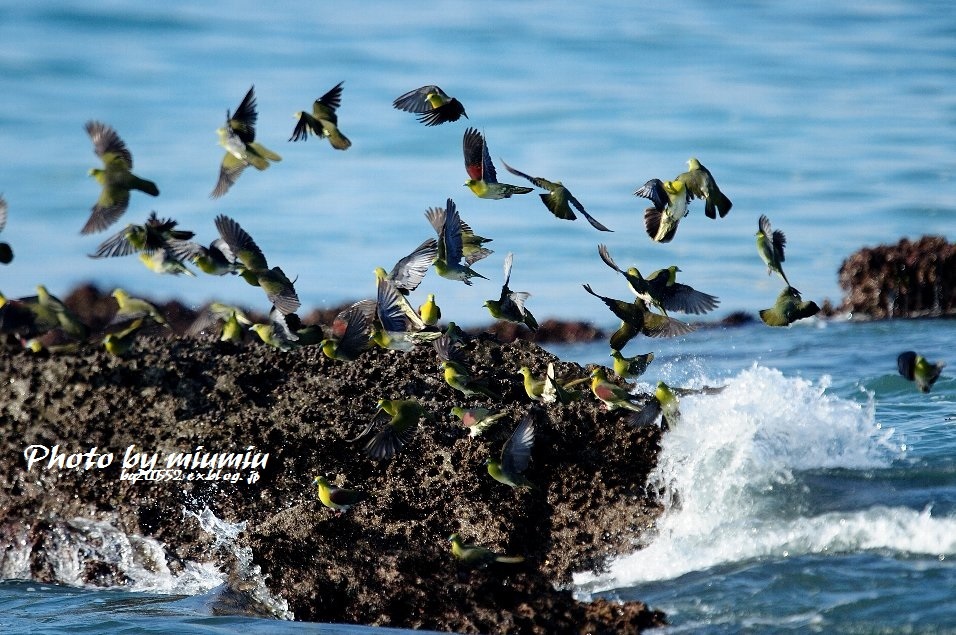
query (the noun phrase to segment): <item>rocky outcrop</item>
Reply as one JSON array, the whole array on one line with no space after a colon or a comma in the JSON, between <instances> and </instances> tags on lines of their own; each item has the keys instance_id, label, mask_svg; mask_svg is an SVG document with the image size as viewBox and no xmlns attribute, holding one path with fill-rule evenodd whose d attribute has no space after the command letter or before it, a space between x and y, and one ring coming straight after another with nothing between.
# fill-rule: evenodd
<instances>
[{"instance_id":1,"label":"rocky outcrop","mask_svg":"<svg viewBox=\"0 0 956 635\"><path fill-rule=\"evenodd\" d=\"M943 316L956 315L956 245L939 236L925 236L914 242L905 238L894 245L883 245L863 248L844 260L839 271L839 282L845 293L842 310L857 316L876 318Z\"/></svg>"},{"instance_id":2,"label":"rocky outcrop","mask_svg":"<svg viewBox=\"0 0 956 635\"><path fill-rule=\"evenodd\" d=\"M548 361L556 362L561 375L583 376L586 369L559 361L532 343L473 341L464 347L469 366L502 396L500 400L466 398L444 383L431 346L408 353L372 350L353 363L332 362L313 346L282 353L256 342L242 345L177 337L142 336L126 358L116 358L89 344L75 354L36 354L13 347L0 351L0 459L5 467L0 476L0 567L26 572L37 580L64 581L58 548L68 535L83 534L86 546L70 573L72 583L122 585L124 576L111 556L91 557L106 526L135 539L126 550L155 568L173 571L218 558L211 538L193 516L206 506L225 521L247 523L237 542L248 548L272 595L285 600L296 619L475 632L565 633L569 632L628 633L663 623L663 615L637 602L578 602L567 589L573 572L600 569L610 556L632 550L653 524L660 509L643 487L658 453L660 430L628 428L620 414L606 412L587 391L577 402L547 406L539 417L528 476L538 488L516 491L491 479L483 462L496 454L532 403L523 391L519 367L526 364L542 374ZM421 422L411 443L389 461L371 461L352 440L373 420L379 398L417 398L434 417ZM453 532L501 552L526 556L525 563L474 568L452 558L447 538ZM321 473L337 484L366 491L369 498L340 516L317 502L311 479ZM455 404L501 408L509 415L483 436L472 439L448 410ZM251 611L245 584L232 575L231 602ZM143 471L143 461L155 456L161 472ZM214 455L226 464L209 467ZM147 547L162 543L160 555Z\"/></svg>"}]
</instances>

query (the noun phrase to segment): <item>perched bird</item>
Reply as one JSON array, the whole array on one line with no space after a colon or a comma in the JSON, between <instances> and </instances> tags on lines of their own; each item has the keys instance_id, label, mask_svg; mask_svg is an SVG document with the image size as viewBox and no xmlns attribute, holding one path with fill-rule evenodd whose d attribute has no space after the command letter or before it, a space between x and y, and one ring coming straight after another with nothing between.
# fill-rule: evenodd
<instances>
[{"instance_id":1,"label":"perched bird","mask_svg":"<svg viewBox=\"0 0 956 635\"><path fill-rule=\"evenodd\" d=\"M267 169L271 162L281 161L281 157L255 141L255 127L257 119L256 101L253 86L248 91L233 115L228 110L225 125L217 130L219 142L225 149L226 153L221 164L219 177L216 185L210 196L215 199L223 196L237 180L246 167L252 166L261 171Z\"/></svg>"},{"instance_id":2,"label":"perched bird","mask_svg":"<svg viewBox=\"0 0 956 635\"><path fill-rule=\"evenodd\" d=\"M425 302L419 306L419 315L426 326L432 327L436 326L441 317L441 309L437 304L435 298L435 294L428 294Z\"/></svg>"},{"instance_id":3,"label":"perched bird","mask_svg":"<svg viewBox=\"0 0 956 635\"><path fill-rule=\"evenodd\" d=\"M631 394L628 390L613 383L608 379L605 367L599 366L591 370L591 390L595 397L604 403L607 410L626 409L635 412L640 412L643 408L636 395Z\"/></svg>"},{"instance_id":4,"label":"perched bird","mask_svg":"<svg viewBox=\"0 0 956 635\"><path fill-rule=\"evenodd\" d=\"M497 481L513 488L537 488L523 474L529 465L531 452L534 442L535 432L534 425L535 411L533 410L525 415L503 447L500 460L489 458L486 462L488 473Z\"/></svg>"},{"instance_id":5,"label":"perched bird","mask_svg":"<svg viewBox=\"0 0 956 635\"><path fill-rule=\"evenodd\" d=\"M393 101L393 107L399 110L418 114L417 120L427 126L433 126L456 121L462 116L468 118L464 108L458 99L449 96L440 87L433 85L426 85L408 92L400 96Z\"/></svg>"},{"instance_id":6,"label":"perched bird","mask_svg":"<svg viewBox=\"0 0 956 635\"><path fill-rule=\"evenodd\" d=\"M524 556L508 556L500 555L487 548L470 544L464 544L459 533L453 533L449 538L454 557L463 563L472 566L486 565L495 562L501 563L516 564L524 561Z\"/></svg>"},{"instance_id":7,"label":"perched bird","mask_svg":"<svg viewBox=\"0 0 956 635\"><path fill-rule=\"evenodd\" d=\"M473 270L469 265L460 263L463 257L463 247L461 221L454 202L449 198L446 203L445 219L438 237L437 246L437 256L433 263L437 273L442 277L463 282L467 285L472 285L471 278L476 277L487 279L486 277Z\"/></svg>"},{"instance_id":8,"label":"perched bird","mask_svg":"<svg viewBox=\"0 0 956 635\"><path fill-rule=\"evenodd\" d=\"M131 322L121 330L113 333L106 334L103 340L103 344L106 351L115 357L121 357L126 355L131 348L136 336L143 325L143 318L138 318Z\"/></svg>"},{"instance_id":9,"label":"perched bird","mask_svg":"<svg viewBox=\"0 0 956 635\"><path fill-rule=\"evenodd\" d=\"M608 232L612 231L599 222L586 211L582 205L561 182L552 182L543 178L531 176L513 168L502 160L501 162L510 173L526 179L539 188L548 190L547 194L543 193L539 195L546 208L556 217L565 220L575 220L576 216L571 207L577 209L596 230Z\"/></svg>"},{"instance_id":10,"label":"perched bird","mask_svg":"<svg viewBox=\"0 0 956 635\"><path fill-rule=\"evenodd\" d=\"M536 401L541 401L545 403L553 403L558 402L567 403L575 397L570 391L573 386L585 382L587 378L574 379L569 381L555 376L554 364L549 362L545 376L541 378L536 377L528 366L519 367L519 371L523 378L523 386L528 397Z\"/></svg>"},{"instance_id":11,"label":"perched bird","mask_svg":"<svg viewBox=\"0 0 956 635\"><path fill-rule=\"evenodd\" d=\"M593 291L588 284L582 285L587 292L602 300L605 304L623 323L621 328L612 338L611 345L613 349L621 350L626 342L638 334L642 333L651 337L670 337L682 335L695 330L693 326L665 315L659 315L648 310L647 305L641 298L637 298L631 303L602 296Z\"/></svg>"},{"instance_id":12,"label":"perched bird","mask_svg":"<svg viewBox=\"0 0 956 635\"><path fill-rule=\"evenodd\" d=\"M172 219L160 219L154 210L147 219L142 225L134 224L128 224L125 228L103 241L94 253L88 256L92 258L121 257L136 253L143 253L150 255L161 249L170 249L176 241L187 241L194 236L194 232L176 229L178 222ZM178 257L176 253L172 253L174 257Z\"/></svg>"},{"instance_id":13,"label":"perched bird","mask_svg":"<svg viewBox=\"0 0 956 635\"><path fill-rule=\"evenodd\" d=\"M356 504L366 499L366 493L356 490L342 488L332 485L324 476L316 476L313 481L317 488L317 496L322 504L327 507L336 511L337 515L340 515Z\"/></svg>"},{"instance_id":14,"label":"perched bird","mask_svg":"<svg viewBox=\"0 0 956 635\"><path fill-rule=\"evenodd\" d=\"M418 400L402 400L380 399L377 405L379 410L384 412L391 417L388 423L365 445L364 450L369 457L376 460L385 460L390 459L412 440L417 429L418 422L424 417L432 417ZM357 439L360 439L369 434L376 424L375 419Z\"/></svg>"},{"instance_id":15,"label":"perched bird","mask_svg":"<svg viewBox=\"0 0 956 635\"><path fill-rule=\"evenodd\" d=\"M220 341L228 341L236 343L243 341L244 327L251 327L254 323L242 310L237 307L217 302L213 302L201 312L187 330L187 334L197 336L208 331L220 323L222 324L219 334Z\"/></svg>"},{"instance_id":16,"label":"perched bird","mask_svg":"<svg viewBox=\"0 0 956 635\"><path fill-rule=\"evenodd\" d=\"M648 304L656 307L667 316L667 311L673 311L694 314L704 314L716 308L720 302L715 296L698 291L687 285L676 282L676 273L681 270L675 266L655 271L645 279L636 267L630 267L625 271L619 268L609 253L605 244L599 244L598 249L600 257L607 266L621 274L627 281L632 292Z\"/></svg>"},{"instance_id":17,"label":"perched bird","mask_svg":"<svg viewBox=\"0 0 956 635\"><path fill-rule=\"evenodd\" d=\"M613 368L614 372L618 377L625 378L636 378L642 375L654 358L654 353L648 353L625 358L622 353L616 349L612 349L610 355L613 359Z\"/></svg>"},{"instance_id":18,"label":"perched bird","mask_svg":"<svg viewBox=\"0 0 956 635\"><path fill-rule=\"evenodd\" d=\"M256 323L251 325L250 329L259 336L262 342L283 352L291 350L298 342L299 338L291 329L284 314L273 307L269 314L269 321L266 323Z\"/></svg>"},{"instance_id":19,"label":"perched bird","mask_svg":"<svg viewBox=\"0 0 956 635\"><path fill-rule=\"evenodd\" d=\"M5 242L0 242L0 264L9 264L13 258L13 252L11 246ZM0 194L0 232L2 232L6 225L8 213L8 205L4 197Z\"/></svg>"},{"instance_id":20,"label":"perched bird","mask_svg":"<svg viewBox=\"0 0 956 635\"><path fill-rule=\"evenodd\" d=\"M525 307L525 303L531 294L527 292L516 292L511 290L509 285L513 262L513 253L509 252L504 261L504 280L498 300L487 300L483 305L495 319L526 325L531 330L535 332L538 328L538 324L532 313Z\"/></svg>"},{"instance_id":21,"label":"perched bird","mask_svg":"<svg viewBox=\"0 0 956 635\"><path fill-rule=\"evenodd\" d=\"M721 192L709 170L700 163L697 159L692 157L688 161L688 171L678 175L675 179L684 184L688 193L694 197L705 200L705 214L708 218L715 219L718 214L722 218L729 212L733 203Z\"/></svg>"},{"instance_id":22,"label":"perched bird","mask_svg":"<svg viewBox=\"0 0 956 635\"><path fill-rule=\"evenodd\" d=\"M312 114L302 111L297 111L294 115L298 120L289 141L306 141L310 132L318 137L324 137L328 139L332 147L339 150L347 150L351 145L351 141L339 130L336 110L341 104L342 82L339 83L314 102Z\"/></svg>"},{"instance_id":23,"label":"perched bird","mask_svg":"<svg viewBox=\"0 0 956 635\"><path fill-rule=\"evenodd\" d=\"M779 294L773 307L759 311L759 315L762 321L769 326L776 327L785 327L798 320L814 316L821 310L814 301L803 301L800 292L788 285Z\"/></svg>"},{"instance_id":24,"label":"perched bird","mask_svg":"<svg viewBox=\"0 0 956 635\"><path fill-rule=\"evenodd\" d=\"M492 425L499 420L507 416L507 413L501 412L496 413L486 408L464 408L456 406L451 409L450 414L457 417L461 420L463 426L467 428L471 437L475 437L479 436Z\"/></svg>"},{"instance_id":25,"label":"perched bird","mask_svg":"<svg viewBox=\"0 0 956 635\"><path fill-rule=\"evenodd\" d=\"M465 165L469 178L465 183L478 198L495 199L509 198L515 194L523 194L531 192L532 188L501 183L497 181L495 169L489 154L485 140L480 132L473 128L468 128L465 132L463 138L463 149Z\"/></svg>"},{"instance_id":26,"label":"perched bird","mask_svg":"<svg viewBox=\"0 0 956 635\"><path fill-rule=\"evenodd\" d=\"M786 242L785 234L780 230L772 230L769 218L765 215L760 215L758 222L758 230L756 234L756 245L758 253L767 266L768 276L773 272L777 272L788 286L790 285L782 269L781 263L785 260L784 253Z\"/></svg>"},{"instance_id":27,"label":"perched bird","mask_svg":"<svg viewBox=\"0 0 956 635\"><path fill-rule=\"evenodd\" d=\"M153 196L159 196L159 191L155 183L132 174L133 162L132 155L121 138L114 129L106 124L96 121L87 121L85 128L93 143L95 153L99 156L103 163L103 168L91 168L88 173L102 186L101 194L92 209L91 215L81 230L81 234L88 234L104 230L116 221L128 208L131 190L137 190Z\"/></svg>"},{"instance_id":28,"label":"perched bird","mask_svg":"<svg viewBox=\"0 0 956 635\"><path fill-rule=\"evenodd\" d=\"M483 237L474 233L473 229L459 216L459 235L461 236L462 252L466 264L471 265L480 260L485 258L494 252L482 245L488 242L493 239ZM433 207L426 210L425 215L438 235L442 235L446 217L446 207Z\"/></svg>"},{"instance_id":29,"label":"perched bird","mask_svg":"<svg viewBox=\"0 0 956 635\"><path fill-rule=\"evenodd\" d=\"M133 321L143 318L149 318L158 324L169 327L167 320L154 305L144 300L130 296L126 291L120 288L116 288L111 293L118 305L118 310L112 321L114 325L122 322Z\"/></svg>"},{"instance_id":30,"label":"perched bird","mask_svg":"<svg viewBox=\"0 0 956 635\"><path fill-rule=\"evenodd\" d=\"M933 385L938 379L945 364L944 362L933 363L913 351L906 351L898 355L897 363L899 374L908 380L915 381L918 390L925 393L930 392Z\"/></svg>"},{"instance_id":31,"label":"perched bird","mask_svg":"<svg viewBox=\"0 0 956 635\"><path fill-rule=\"evenodd\" d=\"M66 335L75 340L85 340L89 335L89 327L78 318L60 299L50 293L43 284L36 286L37 296L37 302L34 312L38 315L42 313L52 316L56 326L60 328Z\"/></svg>"},{"instance_id":32,"label":"perched bird","mask_svg":"<svg viewBox=\"0 0 956 635\"><path fill-rule=\"evenodd\" d=\"M690 195L683 182L678 180L663 182L658 179L651 179L633 193L637 196L649 199L653 203L652 207L646 208L644 217L646 233L656 242L666 243L671 241L676 233L680 220L688 214L688 209L687 205L690 199Z\"/></svg>"},{"instance_id":33,"label":"perched bird","mask_svg":"<svg viewBox=\"0 0 956 635\"><path fill-rule=\"evenodd\" d=\"M261 287L270 302L280 311L286 314L295 312L301 304L292 282L278 266L269 268L264 254L252 238L236 221L225 215L218 215L214 221L222 242L219 246L220 251L235 267L238 273L251 285Z\"/></svg>"},{"instance_id":34,"label":"perched bird","mask_svg":"<svg viewBox=\"0 0 956 635\"><path fill-rule=\"evenodd\" d=\"M339 313L334 319L331 325L325 331L325 337L320 343L323 353L332 359L343 361L354 361L362 353L372 347L371 333L368 316L370 310L363 300L351 305Z\"/></svg>"},{"instance_id":35,"label":"perched bird","mask_svg":"<svg viewBox=\"0 0 956 635\"><path fill-rule=\"evenodd\" d=\"M430 238L424 241L410 253L398 260L391 270L387 273L383 267L378 267L374 270L377 278L389 280L402 295L407 295L418 287L437 257L438 253L438 243L436 239Z\"/></svg>"},{"instance_id":36,"label":"perched bird","mask_svg":"<svg viewBox=\"0 0 956 635\"><path fill-rule=\"evenodd\" d=\"M467 397L478 395L482 395L494 399L500 399L500 396L488 388L483 382L476 378L471 377L468 370L462 363L452 360L444 360L440 364L445 382L454 389L457 390Z\"/></svg>"}]
</instances>

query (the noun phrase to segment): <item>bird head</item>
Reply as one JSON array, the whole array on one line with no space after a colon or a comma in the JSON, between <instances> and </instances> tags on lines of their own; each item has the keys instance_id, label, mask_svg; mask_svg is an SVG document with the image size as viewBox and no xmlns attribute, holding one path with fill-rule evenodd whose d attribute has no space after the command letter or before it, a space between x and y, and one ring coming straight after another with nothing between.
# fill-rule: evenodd
<instances>
[{"instance_id":1,"label":"bird head","mask_svg":"<svg viewBox=\"0 0 956 635\"><path fill-rule=\"evenodd\" d=\"M701 169L701 165L696 157L691 157L687 162L689 170Z\"/></svg>"},{"instance_id":2,"label":"bird head","mask_svg":"<svg viewBox=\"0 0 956 635\"><path fill-rule=\"evenodd\" d=\"M377 267L373 270L377 280L385 280L387 277L387 273L383 267Z\"/></svg>"},{"instance_id":3,"label":"bird head","mask_svg":"<svg viewBox=\"0 0 956 635\"><path fill-rule=\"evenodd\" d=\"M629 267L626 271L626 275L640 279L643 279L639 271L636 267Z\"/></svg>"}]
</instances>

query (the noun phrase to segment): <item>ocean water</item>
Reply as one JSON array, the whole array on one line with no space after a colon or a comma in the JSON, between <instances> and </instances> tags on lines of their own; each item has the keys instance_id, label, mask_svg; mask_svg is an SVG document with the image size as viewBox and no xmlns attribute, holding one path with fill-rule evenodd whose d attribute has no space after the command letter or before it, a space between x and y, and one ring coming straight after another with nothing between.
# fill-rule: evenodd
<instances>
[{"instance_id":1,"label":"ocean water","mask_svg":"<svg viewBox=\"0 0 956 635\"><path fill-rule=\"evenodd\" d=\"M131 258L88 259L107 234L78 235L100 188L85 173L98 163L82 125L93 118L114 125L134 155L136 173L157 182L162 193L156 200L137 192L115 231L156 211L211 242L216 214L229 214L251 233L270 260L294 278L305 308L331 306L374 293L373 267L392 264L431 234L422 212L451 196L476 232L494 239L495 254L475 267L490 279L469 287L430 275L411 300L435 292L446 319L468 325L488 322L481 302L498 296L503 256L515 252L511 287L533 293L528 306L537 316L579 319L613 328L615 319L579 286L587 282L605 296L628 297L621 280L598 259L595 245L605 241L618 263L651 270L677 263L682 281L722 299L714 317L771 306L781 286L756 256L752 238L761 213L787 234L786 274L808 299L840 301L837 268L857 248L935 233L953 241L956 216L956 12L948 2L734 3L479 3L434 2L420 9L378 1L349 5L237 2L211 5L174 1L158 4L56 1L0 5L0 145L7 150L0 185L11 212L0 238L12 245L17 257L0 271L0 291L11 297L30 295L40 282L59 295L81 282L197 304L216 298L267 311L262 293L237 279L157 277ZM953 321L862 323L842 320L801 322L788 329L706 329L676 340L635 340L626 352L656 352L646 385L660 379L679 385L728 384L718 397L683 400L683 423L669 434L652 484L669 503L657 536L602 574L581 573L577 593L642 599L667 611L674 631L956 631L953 560L956 523L956 388L949 372L927 396L895 375L895 354L910 347L955 364ZM94 590L15 582L0 584L0 611L9 632L207 631L245 627L295 633L308 626L208 614L218 581L212 574L199 586ZM501 201L478 200L465 188L460 135L468 124L483 130L503 181L500 159L529 174L563 181L612 234L551 217L534 194ZM671 244L653 244L643 232L644 201L631 193L649 178L673 179L691 155L701 158L735 206L726 219L708 220L696 201ZM266 172L247 171L223 199L209 199L223 154L214 131L253 83L259 100L258 140L284 157ZM292 114L344 79L339 124L354 146L342 153L317 140L291 145ZM390 106L396 95L431 82L462 100L470 119L429 129ZM608 363L606 344L551 347L563 358Z\"/></svg>"}]
</instances>

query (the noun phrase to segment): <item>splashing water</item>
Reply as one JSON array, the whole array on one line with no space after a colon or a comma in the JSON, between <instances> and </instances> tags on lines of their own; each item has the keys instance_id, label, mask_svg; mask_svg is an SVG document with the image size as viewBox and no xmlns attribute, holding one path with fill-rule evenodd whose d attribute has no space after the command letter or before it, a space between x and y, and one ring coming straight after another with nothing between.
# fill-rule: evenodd
<instances>
[{"instance_id":1,"label":"splashing water","mask_svg":"<svg viewBox=\"0 0 956 635\"><path fill-rule=\"evenodd\" d=\"M681 402L682 420L664 438L657 468L649 478L649 486L658 492L665 508L656 533L646 548L612 562L606 573L585 573L575 576L575 585L582 594L667 579L725 564L763 557L780 558L803 554L883 549L896 552L944 556L956 553L956 519L932 517L930 509L916 510L904 507L871 506L865 509L819 510L826 505L812 476L832 470L880 470L890 467L901 451L890 442L895 431L882 429L876 420L873 403L861 404L827 394L828 378L816 384L756 365L732 378L721 394L705 397L685 397Z\"/></svg>"}]
</instances>

